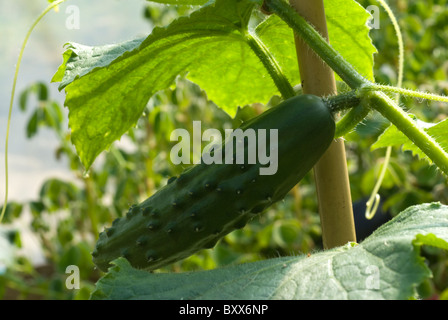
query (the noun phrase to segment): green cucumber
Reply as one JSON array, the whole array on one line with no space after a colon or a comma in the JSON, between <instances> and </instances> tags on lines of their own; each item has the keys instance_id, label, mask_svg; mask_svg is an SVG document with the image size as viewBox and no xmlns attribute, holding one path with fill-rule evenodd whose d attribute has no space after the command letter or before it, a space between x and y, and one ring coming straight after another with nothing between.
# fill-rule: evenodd
<instances>
[{"instance_id":1,"label":"green cucumber","mask_svg":"<svg viewBox=\"0 0 448 320\"><path fill-rule=\"evenodd\" d=\"M136 268L152 270L183 259L202 249L211 248L224 236L236 229L244 227L248 221L272 204L282 199L312 168L327 149L334 138L335 124L332 114L321 98L311 95L301 95L286 100L242 125L241 130L254 129L256 133L260 129L277 129L278 139L277 154L278 164L276 173L271 175L261 175L259 169L265 166L259 163L253 164L208 164L201 163L193 166L177 177L170 179L168 184L142 203L132 206L124 217L115 220L110 228L106 228L100 235L92 255L94 262L99 269L106 271L111 261L119 257L125 257ZM273 149L268 145L269 151Z\"/></svg>"}]
</instances>

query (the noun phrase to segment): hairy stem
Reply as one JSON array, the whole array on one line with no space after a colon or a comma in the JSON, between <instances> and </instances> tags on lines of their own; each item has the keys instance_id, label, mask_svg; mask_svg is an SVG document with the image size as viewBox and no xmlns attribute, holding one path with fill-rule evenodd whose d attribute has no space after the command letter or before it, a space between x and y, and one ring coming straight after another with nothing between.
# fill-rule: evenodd
<instances>
[{"instance_id":1,"label":"hairy stem","mask_svg":"<svg viewBox=\"0 0 448 320\"><path fill-rule=\"evenodd\" d=\"M354 69L352 65L348 62L322 37L320 33L315 30L308 22L290 7L289 4L281 0L266 0L265 2L268 7L291 27L307 44L311 48L319 55L321 59L331 67L341 78L345 82L352 88L358 88L362 85L370 82L362 76Z\"/></svg>"},{"instance_id":2,"label":"hairy stem","mask_svg":"<svg viewBox=\"0 0 448 320\"><path fill-rule=\"evenodd\" d=\"M354 90L349 92L322 98L325 103L332 113L334 113L348 109L351 109L357 106L362 102L356 90Z\"/></svg>"},{"instance_id":3,"label":"hairy stem","mask_svg":"<svg viewBox=\"0 0 448 320\"><path fill-rule=\"evenodd\" d=\"M351 131L367 116L371 109L367 107L367 103L363 99L359 104L350 110L342 119L337 122L335 134L335 138L341 137L347 134Z\"/></svg>"},{"instance_id":4,"label":"hairy stem","mask_svg":"<svg viewBox=\"0 0 448 320\"><path fill-rule=\"evenodd\" d=\"M370 197L366 204L366 210L365 215L367 219L372 219L374 216L378 207L380 200L380 196L378 192L384 178L391 157L392 147L388 146L386 150L386 154L384 163L377 181ZM397 87L401 88L403 79L404 59L404 46L402 34L397 20L392 10L387 3L383 0L377 0L381 5L387 13L393 25L397 38L399 55L398 56L398 76ZM398 105L399 103L400 97L397 93L395 100Z\"/></svg>"},{"instance_id":5,"label":"hairy stem","mask_svg":"<svg viewBox=\"0 0 448 320\"><path fill-rule=\"evenodd\" d=\"M385 94L374 90L382 90L383 88L372 83L363 77L333 48L324 39L311 25L285 2L282 0L265 0L268 7L291 27L319 56L325 62L353 89L360 89L360 95L362 99L368 99L368 105L379 112L401 131L418 147L448 176L448 155L437 142L422 129L417 126L408 114L401 109L398 105ZM402 93L410 91L397 88L396 90Z\"/></svg>"},{"instance_id":6,"label":"hairy stem","mask_svg":"<svg viewBox=\"0 0 448 320\"><path fill-rule=\"evenodd\" d=\"M417 146L448 176L448 155L439 144L413 121L408 114L395 104L387 95L382 92L375 92L367 93L366 97L369 101L369 104L389 120L413 142Z\"/></svg>"},{"instance_id":7,"label":"hairy stem","mask_svg":"<svg viewBox=\"0 0 448 320\"><path fill-rule=\"evenodd\" d=\"M351 64L344 59L311 25L285 2L282 0L265 0L265 4L272 12L276 14L290 26L327 65L331 67L333 71L337 73L343 81L349 85L352 89L356 89L366 85L372 84L355 70ZM369 112L362 104L361 106L348 112L337 124L337 129L338 137L343 136L339 133L346 133L353 129Z\"/></svg>"},{"instance_id":8,"label":"hairy stem","mask_svg":"<svg viewBox=\"0 0 448 320\"><path fill-rule=\"evenodd\" d=\"M392 10L388 4L383 0L377 0L381 5L387 13L389 18L391 21L394 28L397 39L399 55L398 56L398 76L397 87L401 88L403 79L404 61L404 43L401 31L399 25L399 24Z\"/></svg>"},{"instance_id":9,"label":"hairy stem","mask_svg":"<svg viewBox=\"0 0 448 320\"><path fill-rule=\"evenodd\" d=\"M294 90L290 83L282 71L279 65L275 59L270 53L261 40L260 40L254 35L250 33L246 33L246 40L248 44L261 61L269 73L281 94L284 99L292 98L295 94Z\"/></svg>"},{"instance_id":10,"label":"hairy stem","mask_svg":"<svg viewBox=\"0 0 448 320\"><path fill-rule=\"evenodd\" d=\"M434 94L410 90L392 86L372 84L373 85L366 86L363 90L381 91L384 92L394 93L407 96L413 97L419 99L423 99L442 102L448 102L448 97Z\"/></svg>"}]
</instances>

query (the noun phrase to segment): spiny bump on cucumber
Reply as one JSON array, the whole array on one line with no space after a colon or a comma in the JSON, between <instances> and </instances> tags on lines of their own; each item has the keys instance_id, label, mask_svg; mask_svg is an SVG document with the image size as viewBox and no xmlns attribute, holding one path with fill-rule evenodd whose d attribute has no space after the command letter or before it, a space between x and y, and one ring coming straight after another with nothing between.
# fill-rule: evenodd
<instances>
[{"instance_id":1,"label":"spiny bump on cucumber","mask_svg":"<svg viewBox=\"0 0 448 320\"><path fill-rule=\"evenodd\" d=\"M177 223L173 222L169 222L171 223L168 223L165 229L165 232L168 234L172 234L176 231L177 227Z\"/></svg>"},{"instance_id":2,"label":"spiny bump on cucumber","mask_svg":"<svg viewBox=\"0 0 448 320\"><path fill-rule=\"evenodd\" d=\"M131 258L129 257L131 256L128 248L124 249L121 251L121 256L127 259Z\"/></svg>"},{"instance_id":3,"label":"spiny bump on cucumber","mask_svg":"<svg viewBox=\"0 0 448 320\"><path fill-rule=\"evenodd\" d=\"M236 229L243 228L251 219L274 203L280 200L306 175L327 149L334 138L335 124L331 113L320 98L310 95L300 95L287 100L242 125L242 130L274 129L278 130L277 171L270 175L261 175L259 169L266 166L259 163L231 164L225 163L208 165L201 163L191 167L178 176L169 179L167 184L152 196L138 205L133 205L125 216L114 221L112 227L101 233L92 254L94 263L102 270L106 271L114 259L123 256L136 268L153 270L185 258L205 248L212 248L222 237ZM266 150L270 150L269 139L268 137Z\"/></svg>"},{"instance_id":4,"label":"spiny bump on cucumber","mask_svg":"<svg viewBox=\"0 0 448 320\"><path fill-rule=\"evenodd\" d=\"M157 255L155 250L150 250L146 252L146 261L151 262L156 261L157 259Z\"/></svg>"},{"instance_id":5,"label":"spiny bump on cucumber","mask_svg":"<svg viewBox=\"0 0 448 320\"><path fill-rule=\"evenodd\" d=\"M136 242L136 246L144 246L148 241L148 236L142 236L138 238Z\"/></svg>"},{"instance_id":6,"label":"spiny bump on cucumber","mask_svg":"<svg viewBox=\"0 0 448 320\"><path fill-rule=\"evenodd\" d=\"M153 214L152 209L153 211L152 207L148 206L150 207L143 208L142 213L144 216L147 216L151 214L152 212Z\"/></svg>"},{"instance_id":7,"label":"spiny bump on cucumber","mask_svg":"<svg viewBox=\"0 0 448 320\"><path fill-rule=\"evenodd\" d=\"M160 226L160 222L156 220L151 220L147 225L147 229L152 230L157 230Z\"/></svg>"},{"instance_id":8,"label":"spiny bump on cucumber","mask_svg":"<svg viewBox=\"0 0 448 320\"><path fill-rule=\"evenodd\" d=\"M202 224L198 223L196 225L195 223L194 230L196 232L200 232L204 230L204 228Z\"/></svg>"},{"instance_id":9,"label":"spiny bump on cucumber","mask_svg":"<svg viewBox=\"0 0 448 320\"><path fill-rule=\"evenodd\" d=\"M112 236L115 230L115 228L113 227L109 227L111 228L106 228L105 231L107 236L110 237Z\"/></svg>"}]
</instances>

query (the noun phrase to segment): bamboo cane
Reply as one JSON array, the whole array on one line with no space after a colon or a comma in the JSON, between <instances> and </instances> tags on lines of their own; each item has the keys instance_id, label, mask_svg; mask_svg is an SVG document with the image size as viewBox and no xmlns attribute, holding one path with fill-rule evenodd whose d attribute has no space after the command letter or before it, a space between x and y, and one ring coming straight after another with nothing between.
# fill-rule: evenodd
<instances>
[{"instance_id":1,"label":"bamboo cane","mask_svg":"<svg viewBox=\"0 0 448 320\"><path fill-rule=\"evenodd\" d=\"M343 139L336 139L314 168L314 172L323 237L323 244L325 249L336 247L356 240L349 179L346 160L345 145ZM296 35L295 40L303 92L320 96L325 96L337 93L334 72ZM328 40L328 35L323 0L290 0L290 4Z\"/></svg>"}]
</instances>

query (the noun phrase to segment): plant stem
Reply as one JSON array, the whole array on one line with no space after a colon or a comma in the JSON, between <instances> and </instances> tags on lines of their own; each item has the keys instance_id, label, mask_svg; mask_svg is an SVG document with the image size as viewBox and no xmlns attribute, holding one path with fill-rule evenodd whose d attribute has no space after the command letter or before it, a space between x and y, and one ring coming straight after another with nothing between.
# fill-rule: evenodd
<instances>
[{"instance_id":1,"label":"plant stem","mask_svg":"<svg viewBox=\"0 0 448 320\"><path fill-rule=\"evenodd\" d=\"M95 191L94 182L90 176L87 176L83 178L85 186L86 194L87 210L87 214L90 221L91 227L92 232L96 240L97 239L98 239L99 234L98 227L98 219L96 210L98 206L97 207L96 200L96 196Z\"/></svg>"},{"instance_id":2,"label":"plant stem","mask_svg":"<svg viewBox=\"0 0 448 320\"><path fill-rule=\"evenodd\" d=\"M314 167L314 173L322 228L324 248L328 249L346 244L347 242L356 241L356 236L354 226L350 188L346 161L344 141L337 138ZM307 42L302 38L300 34L296 34L296 43L298 62L303 86L303 92L323 96L334 95L337 91L333 70L321 62L320 58L310 50ZM290 0L292 6L311 21L323 34L327 34L323 0ZM346 96L329 98L334 102L341 99L346 102L352 100L356 93L351 93L350 99Z\"/></svg>"},{"instance_id":3,"label":"plant stem","mask_svg":"<svg viewBox=\"0 0 448 320\"><path fill-rule=\"evenodd\" d=\"M366 208L365 217L369 220L373 218L376 212L380 202L380 196L378 193L386 172L391 157L392 147L388 146L386 149L386 153L385 160L381 169L380 174L369 199L366 204ZM394 27L397 38L399 55L398 56L398 76L397 87L401 88L403 79L404 59L404 46L402 34L397 20L392 10L387 3L383 0L377 0L383 7L387 13ZM400 100L400 95L397 94L395 100L398 105Z\"/></svg>"},{"instance_id":4,"label":"plant stem","mask_svg":"<svg viewBox=\"0 0 448 320\"><path fill-rule=\"evenodd\" d=\"M385 93L376 91L366 94L365 98L369 100L369 104L389 120L401 131L418 147L448 176L448 155L438 143L422 129L418 127L416 123L408 115L408 114L395 104Z\"/></svg>"},{"instance_id":5,"label":"plant stem","mask_svg":"<svg viewBox=\"0 0 448 320\"><path fill-rule=\"evenodd\" d=\"M437 142L433 139L422 129L417 126L407 113L406 113L393 101L383 93L374 91L375 90L383 90L382 86L375 85L361 76L343 57L338 54L312 26L308 24L306 20L289 7L283 0L265 0L268 7L289 25L319 56L325 62L353 89L360 89L360 95L362 99L369 99L369 106L379 112L395 125L401 131L419 148L448 176L448 155ZM397 93L409 93L409 90L397 89L392 89Z\"/></svg>"},{"instance_id":6,"label":"plant stem","mask_svg":"<svg viewBox=\"0 0 448 320\"><path fill-rule=\"evenodd\" d=\"M310 25L303 17L292 10L288 4L282 0L266 0L265 2L268 7L291 27L303 41L305 41L310 48L319 55L319 57L333 69L341 78L345 82L353 89L358 88L361 86L370 82L359 74L353 67L353 66L342 57L322 36L319 32Z\"/></svg>"},{"instance_id":7,"label":"plant stem","mask_svg":"<svg viewBox=\"0 0 448 320\"><path fill-rule=\"evenodd\" d=\"M384 160L378 179L374 187L370 197L366 203L366 207L365 216L366 219L371 220L375 215L377 210L380 203L380 196L378 192L381 186L383 180L387 171L389 161L390 161L392 151L392 147L388 146L386 150L386 154Z\"/></svg>"},{"instance_id":8,"label":"plant stem","mask_svg":"<svg viewBox=\"0 0 448 320\"><path fill-rule=\"evenodd\" d=\"M32 32L37 25L46 14L54 8L66 1L67 0L57 0L47 6L47 7L38 17L33 23L29 29L22 44L22 45L16 65L15 73L13 83L10 100L6 132L5 145L5 192L4 203L3 208L0 214L0 223L2 222L6 209L8 200L9 184L8 152L9 138L10 128L12 113L14 99L18 74L26 45L30 37Z\"/></svg>"},{"instance_id":9,"label":"plant stem","mask_svg":"<svg viewBox=\"0 0 448 320\"><path fill-rule=\"evenodd\" d=\"M265 0L265 3L272 12L276 14L291 27L312 50L317 53L319 57L339 75L343 81L349 85L352 89L356 89L366 85L372 84L357 72L350 63L345 60L305 19L296 12L286 3L282 0ZM341 136L354 128L371 110L362 105L360 107L350 110L337 124L336 138Z\"/></svg>"},{"instance_id":10,"label":"plant stem","mask_svg":"<svg viewBox=\"0 0 448 320\"><path fill-rule=\"evenodd\" d=\"M342 119L338 121L336 125L335 138L341 137L347 134L357 126L359 122L363 120L367 116L370 111L370 108L366 107L366 102L363 100L361 100L361 103L357 106L351 109Z\"/></svg>"},{"instance_id":11,"label":"plant stem","mask_svg":"<svg viewBox=\"0 0 448 320\"><path fill-rule=\"evenodd\" d=\"M420 99L424 99L433 101L444 102L448 102L448 97L434 94L430 93L420 92L386 85L382 85L372 84L370 85L365 87L364 90L380 91L385 92L395 93L398 94L412 97Z\"/></svg>"},{"instance_id":12,"label":"plant stem","mask_svg":"<svg viewBox=\"0 0 448 320\"><path fill-rule=\"evenodd\" d=\"M256 36L248 32L246 34L246 40L248 44L261 61L269 73L274 82L282 95L283 99L287 99L293 97L295 94L294 90L287 78L285 76L275 58L271 55L269 51L262 42Z\"/></svg>"},{"instance_id":13,"label":"plant stem","mask_svg":"<svg viewBox=\"0 0 448 320\"><path fill-rule=\"evenodd\" d=\"M361 100L356 90L331 96L322 98L325 103L332 113L334 113L348 109L354 108L360 104Z\"/></svg>"}]
</instances>

